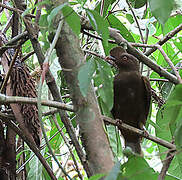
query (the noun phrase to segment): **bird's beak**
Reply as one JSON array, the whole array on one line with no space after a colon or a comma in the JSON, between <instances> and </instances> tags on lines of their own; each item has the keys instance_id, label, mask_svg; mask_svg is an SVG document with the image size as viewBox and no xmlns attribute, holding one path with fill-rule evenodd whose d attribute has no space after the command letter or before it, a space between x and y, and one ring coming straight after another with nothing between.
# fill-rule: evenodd
<instances>
[{"instance_id":1,"label":"bird's beak","mask_svg":"<svg viewBox=\"0 0 182 180\"><path fill-rule=\"evenodd\" d=\"M117 61L115 60L117 59L112 56L108 56L108 59L113 61Z\"/></svg>"}]
</instances>

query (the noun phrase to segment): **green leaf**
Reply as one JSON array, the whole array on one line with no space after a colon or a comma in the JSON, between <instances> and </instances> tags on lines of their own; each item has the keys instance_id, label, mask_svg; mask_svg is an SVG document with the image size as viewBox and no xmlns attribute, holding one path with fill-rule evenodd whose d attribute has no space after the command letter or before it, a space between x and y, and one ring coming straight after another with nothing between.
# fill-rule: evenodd
<instances>
[{"instance_id":1,"label":"green leaf","mask_svg":"<svg viewBox=\"0 0 182 180\"><path fill-rule=\"evenodd\" d=\"M169 167L168 172L172 175L176 177L182 178L182 162L181 153L179 154L177 154L172 161Z\"/></svg>"},{"instance_id":2,"label":"green leaf","mask_svg":"<svg viewBox=\"0 0 182 180\"><path fill-rule=\"evenodd\" d=\"M163 26L168 19L170 15L174 5L174 0L149 0L149 5L152 13Z\"/></svg>"},{"instance_id":3,"label":"green leaf","mask_svg":"<svg viewBox=\"0 0 182 180\"><path fill-rule=\"evenodd\" d=\"M91 180L100 180L103 176L104 178L105 174L97 174L92 176L88 179Z\"/></svg>"},{"instance_id":4,"label":"green leaf","mask_svg":"<svg viewBox=\"0 0 182 180\"><path fill-rule=\"evenodd\" d=\"M116 180L118 175L120 172L120 162L117 162L111 170L108 175L105 179L106 180Z\"/></svg>"},{"instance_id":5,"label":"green leaf","mask_svg":"<svg viewBox=\"0 0 182 180\"><path fill-rule=\"evenodd\" d=\"M69 25L73 32L78 36L80 33L81 26L80 23L80 18L76 12L69 6L68 7L67 5L63 7L62 10L64 17L66 20L66 21Z\"/></svg>"},{"instance_id":6,"label":"green leaf","mask_svg":"<svg viewBox=\"0 0 182 180\"><path fill-rule=\"evenodd\" d=\"M95 30L96 30L99 35L101 35L104 42L105 43L107 44L109 38L109 34L108 25L107 21L102 17L100 15L97 11L93 11L88 9L86 9L87 14L91 23L91 24Z\"/></svg>"},{"instance_id":7,"label":"green leaf","mask_svg":"<svg viewBox=\"0 0 182 180\"><path fill-rule=\"evenodd\" d=\"M41 163L37 157L38 156L34 156L29 163L30 169L28 173L27 179L40 180L42 180L42 173L43 167ZM45 153L45 149L44 149L40 152L43 154ZM33 155L33 153L30 154Z\"/></svg>"},{"instance_id":8,"label":"green leaf","mask_svg":"<svg viewBox=\"0 0 182 180\"><path fill-rule=\"evenodd\" d=\"M118 18L113 15L110 15L108 18L109 23L112 28L118 28L116 29L120 30L121 35L128 41L131 42L135 42L135 41L133 37L126 27L121 22Z\"/></svg>"},{"instance_id":9,"label":"green leaf","mask_svg":"<svg viewBox=\"0 0 182 180\"><path fill-rule=\"evenodd\" d=\"M90 58L92 59L88 59L90 60L88 61L82 66L81 67L78 73L78 76L79 86L82 94L85 98L87 95L88 89L90 85L91 80L94 72L95 72L95 63L94 59Z\"/></svg>"},{"instance_id":10,"label":"green leaf","mask_svg":"<svg viewBox=\"0 0 182 180\"><path fill-rule=\"evenodd\" d=\"M53 22L54 17L63 9L63 7L67 5L69 3L64 3L60 5L53 9L48 17L48 20L47 18L49 25Z\"/></svg>"},{"instance_id":11,"label":"green leaf","mask_svg":"<svg viewBox=\"0 0 182 180\"><path fill-rule=\"evenodd\" d=\"M107 15L108 7L112 5L116 0L107 0L105 1L104 2L103 13L103 17L105 17ZM100 12L101 2L96 6L95 10L99 13Z\"/></svg>"},{"instance_id":12,"label":"green leaf","mask_svg":"<svg viewBox=\"0 0 182 180\"><path fill-rule=\"evenodd\" d=\"M143 7L147 2L147 0L135 0L135 3L134 8L137 8L135 9Z\"/></svg>"},{"instance_id":13,"label":"green leaf","mask_svg":"<svg viewBox=\"0 0 182 180\"><path fill-rule=\"evenodd\" d=\"M130 156L132 157L129 157L128 161L121 166L122 172L122 176L121 174L118 180L121 179L138 180L144 180L147 176L147 180L152 180L156 179L157 175L155 175L155 172L142 157L134 156Z\"/></svg>"},{"instance_id":14,"label":"green leaf","mask_svg":"<svg viewBox=\"0 0 182 180\"><path fill-rule=\"evenodd\" d=\"M181 149L182 143L181 139L182 127L182 107L180 101L182 102L182 95L181 97L182 91L182 85L180 84L176 85L174 89L170 95L165 105L158 111L157 116L157 123L160 128L156 128L156 133L157 137L161 138L168 141L171 141L173 136L175 137L175 143L178 149ZM181 178L182 176L182 155L179 150L179 152L175 157L172 162L173 166L173 168L171 164L170 168L170 172L171 174L176 176L177 173ZM161 156L160 158L163 159L165 158L164 153L167 149L159 145L158 145Z\"/></svg>"},{"instance_id":15,"label":"green leaf","mask_svg":"<svg viewBox=\"0 0 182 180\"><path fill-rule=\"evenodd\" d=\"M107 125L107 132L110 144L111 147L115 157L121 156L122 154L122 148L120 138L119 132L116 128L115 126L111 125Z\"/></svg>"},{"instance_id":16,"label":"green leaf","mask_svg":"<svg viewBox=\"0 0 182 180\"><path fill-rule=\"evenodd\" d=\"M97 59L97 63L98 77L100 78L97 80L101 82L99 82L100 84L100 88L99 86L98 92L100 95L103 101L107 107L109 111L112 109L113 103L113 79L111 68L107 63L99 59Z\"/></svg>"},{"instance_id":17,"label":"green leaf","mask_svg":"<svg viewBox=\"0 0 182 180\"><path fill-rule=\"evenodd\" d=\"M168 19L163 28L163 34L165 35L171 31L179 25L181 24L182 20L182 16L180 15L175 15L177 16L173 16Z\"/></svg>"},{"instance_id":18,"label":"green leaf","mask_svg":"<svg viewBox=\"0 0 182 180\"><path fill-rule=\"evenodd\" d=\"M182 48L181 43L182 45L182 37L179 37L175 39L174 42L175 46L179 49L178 50L182 52Z\"/></svg>"}]
</instances>

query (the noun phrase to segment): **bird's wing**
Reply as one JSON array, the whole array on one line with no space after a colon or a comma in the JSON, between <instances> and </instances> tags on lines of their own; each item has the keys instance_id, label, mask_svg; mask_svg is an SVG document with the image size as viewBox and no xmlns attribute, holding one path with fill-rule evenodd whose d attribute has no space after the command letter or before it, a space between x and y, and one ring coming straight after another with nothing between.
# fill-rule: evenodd
<instances>
[{"instance_id":1,"label":"bird's wing","mask_svg":"<svg viewBox=\"0 0 182 180\"><path fill-rule=\"evenodd\" d=\"M146 100L144 101L146 102L145 106L145 110L146 120L149 112L150 107L151 95L151 88L150 83L147 77L142 76L142 78L144 85L144 89L145 87L144 91Z\"/></svg>"},{"instance_id":2,"label":"bird's wing","mask_svg":"<svg viewBox=\"0 0 182 180\"><path fill-rule=\"evenodd\" d=\"M120 110L120 105L119 107L120 101L120 97L122 97L122 92L120 90L122 87L121 88L122 84L122 83L119 77L118 78L117 74L113 82L114 92L114 100L113 107L111 111L112 114L115 119L117 116L118 111Z\"/></svg>"}]
</instances>

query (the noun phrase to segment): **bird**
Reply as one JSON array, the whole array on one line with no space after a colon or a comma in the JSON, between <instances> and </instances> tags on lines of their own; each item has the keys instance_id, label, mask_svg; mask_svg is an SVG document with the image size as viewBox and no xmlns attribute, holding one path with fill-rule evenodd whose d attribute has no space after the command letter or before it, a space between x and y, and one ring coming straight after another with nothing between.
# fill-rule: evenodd
<instances>
[{"instance_id":1,"label":"bird","mask_svg":"<svg viewBox=\"0 0 182 180\"><path fill-rule=\"evenodd\" d=\"M113 93L114 91L114 96L113 107L111 111L112 115L113 115L114 119L118 119L122 122L139 129L144 130L144 126L145 126L150 107L151 95L151 88L150 83L147 77L142 76L139 70L139 62L137 58L130 54L126 52L126 50L120 46L113 48L110 52L110 56L112 60L117 67L119 71L114 78L113 86L114 88ZM136 154L142 155L143 153L141 149L141 142L142 138L138 135L128 130L124 129L119 129L125 141L125 148L129 147Z\"/></svg>"}]
</instances>

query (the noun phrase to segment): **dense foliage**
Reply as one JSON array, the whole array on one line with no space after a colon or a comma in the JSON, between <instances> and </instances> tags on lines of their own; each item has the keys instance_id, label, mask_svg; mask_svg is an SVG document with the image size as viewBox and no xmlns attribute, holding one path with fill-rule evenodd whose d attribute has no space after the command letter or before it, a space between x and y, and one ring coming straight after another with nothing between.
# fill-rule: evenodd
<instances>
[{"instance_id":1,"label":"dense foliage","mask_svg":"<svg viewBox=\"0 0 182 180\"><path fill-rule=\"evenodd\" d=\"M115 159L116 164L106 178L107 180L126 179L136 180L143 179L152 180L157 179L162 168L166 168L167 174L165 178L167 180L182 179L182 157L181 153L182 141L182 88L180 76L181 75L182 41L182 4L181 0L176 1L172 0L128 0L124 1L110 0L72 0L55 7L52 1L46 0L41 2L28 1L26 10L21 15L22 19L25 15L32 13L36 14L35 8L41 8L41 14L38 25L40 30L38 37L42 50L47 56L51 45L50 40L55 32L54 20L61 11L64 17L59 21L66 20L69 26L80 40L80 46L85 55L86 60L79 70L78 75L79 87L82 94L85 98L90 90L90 84L93 84L99 106L102 114L112 118L110 111L113 105L113 78L117 70L105 61L105 57L109 55L109 51L114 47L120 45L126 48L127 44L123 43L119 44L111 37L109 28L114 28L118 30L124 39L141 53L147 56L154 62L172 75L178 80L179 84L176 84L166 77L161 76L159 72L155 72L152 68L142 63L140 70L143 75L149 77L153 92L153 100L151 103L150 114L148 118L146 127L149 134L173 144L177 147L171 151L162 145L143 138L142 147L144 157L133 156L131 151L123 153L122 148L123 141L119 134L116 127L111 125L106 126L106 130ZM42 106L40 110L40 97L43 99L52 99L47 86L44 83L39 89L39 102L38 106L39 112L39 118L42 118L46 134L49 140L50 146L54 154L58 160L58 164L52 157L50 150L46 145L43 139L41 153L55 173L59 180L67 178L58 165L60 163L71 178L80 179L78 172L83 175L83 179L87 179L86 175L76 151L61 119L58 113L46 115L43 113L52 109ZM51 179L43 167L41 163L27 145L23 150L16 155L16 160L20 161L23 153L26 169L27 179ZM49 58L50 69L60 90L61 95L64 103L68 105L72 103L69 89L64 78L63 70L58 62L57 54L54 50ZM39 64L36 56L32 55L25 62L28 66L37 82L40 85L39 77L41 73ZM1 31L5 28L12 12L2 11L1 16ZM76 121L76 116L74 112L68 112L69 119L76 131L77 137L80 137L78 124ZM22 47L22 54L26 54L34 50L31 45L31 41L27 40ZM88 179L93 180L98 179L104 175L98 174ZM6 35L10 41L11 30L6 30ZM73 158L73 155L76 160L78 169L76 170ZM17 173L21 172L21 166L17 166ZM124 154L129 154L128 159L124 157ZM10 2L9 7L14 5ZM22 29L25 29L23 22ZM81 145L81 140L78 138Z\"/></svg>"}]
</instances>

